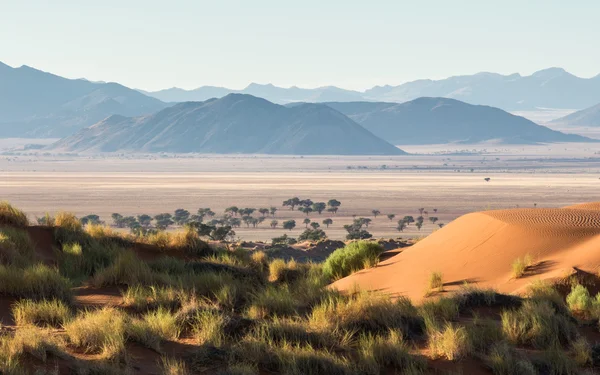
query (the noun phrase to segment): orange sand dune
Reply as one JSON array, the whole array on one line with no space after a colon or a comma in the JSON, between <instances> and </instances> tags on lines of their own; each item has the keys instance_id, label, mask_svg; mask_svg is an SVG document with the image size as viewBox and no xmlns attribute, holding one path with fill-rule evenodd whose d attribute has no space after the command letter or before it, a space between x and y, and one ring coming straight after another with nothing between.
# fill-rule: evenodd
<instances>
[{"instance_id":1,"label":"orange sand dune","mask_svg":"<svg viewBox=\"0 0 600 375\"><path fill-rule=\"evenodd\" d=\"M589 272L596 272L600 264L600 210L573 208L557 208L553 209L515 209L478 212L462 216L396 256L380 263L376 267L358 272L334 283L333 287L343 290L349 290L357 286L361 289L382 291L394 295L405 295L417 302L424 297L430 274L434 272L442 272L446 291L458 290L466 281L484 288L493 288L502 293L519 293L536 278L556 278L572 273L574 267ZM526 277L516 279L512 278L511 266L514 260L530 253L534 261L534 265ZM600 203L590 203L592 207L600 207Z\"/></svg>"},{"instance_id":2,"label":"orange sand dune","mask_svg":"<svg viewBox=\"0 0 600 375\"><path fill-rule=\"evenodd\" d=\"M587 203L584 203L568 206L564 208L581 209L592 210L596 210L600 211L600 202L591 202Z\"/></svg>"}]
</instances>

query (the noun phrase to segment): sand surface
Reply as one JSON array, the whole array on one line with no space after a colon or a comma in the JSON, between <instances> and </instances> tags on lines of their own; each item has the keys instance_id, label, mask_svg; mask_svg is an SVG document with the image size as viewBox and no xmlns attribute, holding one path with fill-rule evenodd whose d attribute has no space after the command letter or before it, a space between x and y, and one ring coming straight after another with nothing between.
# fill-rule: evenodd
<instances>
[{"instance_id":1,"label":"sand surface","mask_svg":"<svg viewBox=\"0 0 600 375\"><path fill-rule=\"evenodd\" d=\"M429 278L432 272L442 272L446 294L459 289L465 282L485 288L493 288L503 293L520 293L535 279L559 278L568 275L576 269L597 274L600 264L600 210L600 202L585 204L582 208L552 208L495 210L472 213L463 216L409 248L371 269L361 271L336 282L332 285L342 290L348 290L356 285L363 289L380 291L394 295L404 295L416 301L423 299L426 292ZM533 258L533 264L523 278L514 279L511 269L511 263L527 254Z\"/></svg>"}]
</instances>

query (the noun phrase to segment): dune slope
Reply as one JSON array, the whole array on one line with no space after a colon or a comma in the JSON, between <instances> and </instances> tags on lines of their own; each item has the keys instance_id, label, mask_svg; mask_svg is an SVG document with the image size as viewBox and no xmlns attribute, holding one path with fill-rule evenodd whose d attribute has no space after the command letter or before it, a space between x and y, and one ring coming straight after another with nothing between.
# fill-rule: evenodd
<instances>
[{"instance_id":1,"label":"dune slope","mask_svg":"<svg viewBox=\"0 0 600 375\"><path fill-rule=\"evenodd\" d=\"M445 293L457 290L466 282L485 288L493 288L502 293L519 293L530 283L536 279L557 278L573 272L574 268L589 272L597 272L600 262L600 212L592 207L600 207L600 203L586 205L587 208L524 209L497 210L473 213L462 216L418 243L373 268L361 271L335 282L332 286L343 291L357 286L363 289L407 296L415 301L423 300L427 288L429 276L434 272L441 272L443 276ZM512 262L528 254L532 256L534 264L524 278L513 279L511 268Z\"/></svg>"}]
</instances>

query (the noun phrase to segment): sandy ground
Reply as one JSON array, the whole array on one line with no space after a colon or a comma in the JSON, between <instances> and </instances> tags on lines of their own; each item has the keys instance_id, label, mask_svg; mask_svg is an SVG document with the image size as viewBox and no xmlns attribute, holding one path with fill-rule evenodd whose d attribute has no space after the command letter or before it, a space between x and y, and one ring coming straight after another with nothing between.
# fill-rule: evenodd
<instances>
[{"instance_id":1,"label":"sandy ground","mask_svg":"<svg viewBox=\"0 0 600 375\"><path fill-rule=\"evenodd\" d=\"M421 300L427 294L430 275L434 272L441 273L444 285L442 292L434 291L433 295L446 293L458 290L466 283L483 288L492 288L502 293L522 293L535 279L560 279L579 271L596 274L600 265L600 255L597 250L600 243L600 203L562 208L528 208L486 211L464 215L437 232L373 268L360 271L336 282L332 285L342 290L351 290L357 286L361 289L382 291L394 295L404 295L415 301ZM512 270L512 262L526 257L531 258L524 275L516 277Z\"/></svg>"},{"instance_id":2,"label":"sandy ground","mask_svg":"<svg viewBox=\"0 0 600 375\"><path fill-rule=\"evenodd\" d=\"M369 228L375 237L410 237L426 235L439 227L427 220L428 215L438 217L440 223L448 223L462 214L490 208L539 207L558 207L598 199L600 168L600 144L561 144L549 146L519 146L475 149L470 146L414 146L412 151L422 154L405 157L332 157L199 156L180 158L153 155L132 157L104 156L80 156L0 155L0 199L5 199L25 210L32 218L63 209L82 215L95 213L107 220L113 212L129 215L171 212L180 207L193 211L201 207L210 207L220 215L227 206L250 207L280 207L275 218L280 224L286 219L295 219L299 226L289 234L296 236L302 232L304 214L281 207L282 200L296 196L322 202L334 198L342 202L341 210L333 218L334 224L326 231L330 238L341 239L346 235L342 225L352 222L353 215L373 218L373 222ZM270 229L268 219L257 228L241 228L235 231L244 240L267 240L287 232L280 228ZM402 234L395 229L397 219L407 215L418 216L420 206L427 210L425 226L419 232L412 226ZM448 154L454 147L475 150L476 154ZM308 217L320 223L330 215L313 213ZM397 215L392 223L384 216L389 213ZM375 219L371 212L375 208L383 214Z\"/></svg>"}]
</instances>

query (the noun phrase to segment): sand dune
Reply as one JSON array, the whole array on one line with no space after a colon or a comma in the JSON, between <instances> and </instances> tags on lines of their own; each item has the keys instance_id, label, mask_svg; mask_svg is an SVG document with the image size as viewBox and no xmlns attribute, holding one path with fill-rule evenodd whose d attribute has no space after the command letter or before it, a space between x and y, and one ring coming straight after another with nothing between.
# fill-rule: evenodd
<instances>
[{"instance_id":1,"label":"sand dune","mask_svg":"<svg viewBox=\"0 0 600 375\"><path fill-rule=\"evenodd\" d=\"M434 272L442 272L446 293L457 290L466 282L485 288L493 288L503 293L520 293L530 283L536 279L558 278L572 273L575 268L589 272L597 272L600 262L600 201L571 207L548 209L514 209L477 212L462 216L408 249L370 269L361 271L336 282L332 285L341 290L348 290L357 285L362 289L381 291L395 295L405 295L417 302L424 298L430 274ZM512 262L529 253L535 262L525 277L514 280L511 270Z\"/></svg>"}]
</instances>

